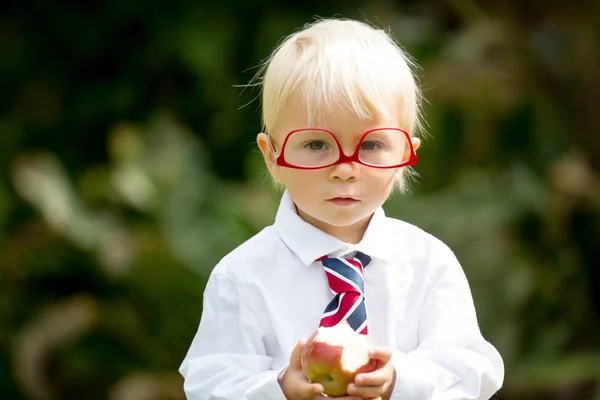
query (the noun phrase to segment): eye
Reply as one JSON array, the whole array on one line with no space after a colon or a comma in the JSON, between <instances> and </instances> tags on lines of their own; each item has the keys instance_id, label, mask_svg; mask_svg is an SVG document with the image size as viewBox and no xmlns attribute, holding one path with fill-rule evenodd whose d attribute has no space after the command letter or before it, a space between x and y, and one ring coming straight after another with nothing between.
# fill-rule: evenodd
<instances>
[{"instance_id":1,"label":"eye","mask_svg":"<svg viewBox=\"0 0 600 400\"><path fill-rule=\"evenodd\" d=\"M369 142L363 142L361 145L361 150L376 150L380 148L382 148L381 147L380 143L372 141L367 141Z\"/></svg>"},{"instance_id":2,"label":"eye","mask_svg":"<svg viewBox=\"0 0 600 400\"><path fill-rule=\"evenodd\" d=\"M319 151L320 150L324 150L327 148L327 144L325 142L321 141L311 141L305 145L305 147L311 150Z\"/></svg>"}]
</instances>

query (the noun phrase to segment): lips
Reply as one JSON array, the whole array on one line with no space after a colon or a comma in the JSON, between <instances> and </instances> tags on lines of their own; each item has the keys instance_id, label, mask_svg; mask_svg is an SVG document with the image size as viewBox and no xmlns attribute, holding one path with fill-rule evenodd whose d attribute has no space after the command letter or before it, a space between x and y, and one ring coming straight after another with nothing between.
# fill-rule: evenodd
<instances>
[{"instance_id":1,"label":"lips","mask_svg":"<svg viewBox=\"0 0 600 400\"><path fill-rule=\"evenodd\" d=\"M347 206L355 204L360 200L350 197L336 197L334 198L328 199L328 201L334 204L342 206Z\"/></svg>"}]
</instances>

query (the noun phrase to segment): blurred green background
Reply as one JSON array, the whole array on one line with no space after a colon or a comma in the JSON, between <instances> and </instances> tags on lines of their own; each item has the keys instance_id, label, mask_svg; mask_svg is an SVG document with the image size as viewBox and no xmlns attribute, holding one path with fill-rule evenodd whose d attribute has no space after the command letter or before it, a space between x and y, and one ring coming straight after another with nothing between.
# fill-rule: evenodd
<instances>
[{"instance_id":1,"label":"blurred green background","mask_svg":"<svg viewBox=\"0 0 600 400\"><path fill-rule=\"evenodd\" d=\"M471 282L483 333L503 353L507 378L499 400L600 400L600 29L599 1L506 1L479 3L469 0L436 1L348 0L289 2L236 0L147 2L106 0L62 1L41 0L0 5L0 166L0 399L184 400L178 369L197 327L202 310L202 293L208 274L221 257L273 220L280 194L272 189L254 140L261 126L257 88L242 90L280 39L316 16L357 18L388 27L419 64L429 136L419 153L418 178L409 194L390 199L386 205L388 215L407 220L438 236L455 250Z\"/></svg>"}]
</instances>

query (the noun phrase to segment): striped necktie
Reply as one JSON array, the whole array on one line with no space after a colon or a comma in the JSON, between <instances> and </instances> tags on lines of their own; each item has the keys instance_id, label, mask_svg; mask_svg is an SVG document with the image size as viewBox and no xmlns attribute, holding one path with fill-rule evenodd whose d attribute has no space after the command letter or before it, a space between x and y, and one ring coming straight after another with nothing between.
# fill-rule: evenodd
<instances>
[{"instance_id":1,"label":"striped necktie","mask_svg":"<svg viewBox=\"0 0 600 400\"><path fill-rule=\"evenodd\" d=\"M324 267L330 288L334 297L327 306L324 311L319 326L328 327L334 326L343 321L346 320L355 331L361 334L368 334L366 309L364 292L363 269L367 267L371 259L368 255L360 252L356 252L355 257L349 258L323 257L319 259L322 263Z\"/></svg>"}]
</instances>

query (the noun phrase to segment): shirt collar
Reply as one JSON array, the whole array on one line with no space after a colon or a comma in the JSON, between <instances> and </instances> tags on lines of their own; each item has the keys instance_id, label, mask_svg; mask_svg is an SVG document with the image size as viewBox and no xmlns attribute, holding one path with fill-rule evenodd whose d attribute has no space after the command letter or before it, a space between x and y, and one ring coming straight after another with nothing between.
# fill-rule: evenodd
<instances>
[{"instance_id":1,"label":"shirt collar","mask_svg":"<svg viewBox=\"0 0 600 400\"><path fill-rule=\"evenodd\" d=\"M275 220L275 226L284 243L297 255L304 264L308 266L320 257L339 251L349 245L324 232L303 220L297 213L296 208L287 190L284 191ZM390 251L394 248L390 242L390 235L386 234L387 228L387 220L383 208L379 207L375 212L361 242L354 246L354 249L363 252L373 258L381 258L389 262L391 257Z\"/></svg>"}]
</instances>

